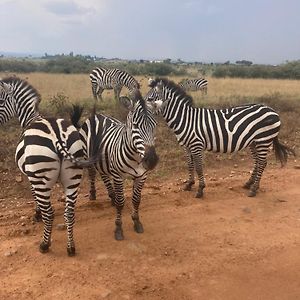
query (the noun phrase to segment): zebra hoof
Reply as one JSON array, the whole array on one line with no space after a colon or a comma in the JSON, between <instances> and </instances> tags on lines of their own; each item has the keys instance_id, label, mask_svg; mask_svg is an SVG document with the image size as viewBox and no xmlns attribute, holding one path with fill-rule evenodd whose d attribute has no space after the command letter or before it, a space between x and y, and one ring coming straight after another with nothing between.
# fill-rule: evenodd
<instances>
[{"instance_id":1,"label":"zebra hoof","mask_svg":"<svg viewBox=\"0 0 300 300\"><path fill-rule=\"evenodd\" d=\"M255 197L256 195L256 191L254 190L250 190L248 193L248 197Z\"/></svg>"},{"instance_id":2,"label":"zebra hoof","mask_svg":"<svg viewBox=\"0 0 300 300\"><path fill-rule=\"evenodd\" d=\"M96 200L96 193L90 193L89 198L89 200L93 200L92 201Z\"/></svg>"},{"instance_id":3,"label":"zebra hoof","mask_svg":"<svg viewBox=\"0 0 300 300\"><path fill-rule=\"evenodd\" d=\"M192 187L192 185L195 183L193 182L190 182L186 183L186 184L183 189L185 191L191 191Z\"/></svg>"},{"instance_id":4,"label":"zebra hoof","mask_svg":"<svg viewBox=\"0 0 300 300\"><path fill-rule=\"evenodd\" d=\"M143 233L144 231L143 226L141 222L137 220L135 220L134 223L134 229L136 233Z\"/></svg>"},{"instance_id":5,"label":"zebra hoof","mask_svg":"<svg viewBox=\"0 0 300 300\"><path fill-rule=\"evenodd\" d=\"M250 189L252 184L250 182L246 182L243 186L244 189Z\"/></svg>"},{"instance_id":6,"label":"zebra hoof","mask_svg":"<svg viewBox=\"0 0 300 300\"><path fill-rule=\"evenodd\" d=\"M49 252L49 246L50 246L48 242L48 244L44 242L41 242L40 247L39 245L39 249L41 253L45 253Z\"/></svg>"},{"instance_id":7,"label":"zebra hoof","mask_svg":"<svg viewBox=\"0 0 300 300\"><path fill-rule=\"evenodd\" d=\"M123 231L121 227L117 227L115 230L114 235L115 235L115 239L119 241L121 240L125 240L124 239Z\"/></svg>"},{"instance_id":8,"label":"zebra hoof","mask_svg":"<svg viewBox=\"0 0 300 300\"><path fill-rule=\"evenodd\" d=\"M74 246L70 246L72 247L67 247L67 253L69 257L75 256L76 253L75 248Z\"/></svg>"},{"instance_id":9,"label":"zebra hoof","mask_svg":"<svg viewBox=\"0 0 300 300\"><path fill-rule=\"evenodd\" d=\"M33 219L33 222L37 223L42 221L42 218L41 213L37 213L37 211L33 216L32 221Z\"/></svg>"},{"instance_id":10,"label":"zebra hoof","mask_svg":"<svg viewBox=\"0 0 300 300\"><path fill-rule=\"evenodd\" d=\"M203 191L198 191L195 197L196 198L203 198Z\"/></svg>"}]
</instances>

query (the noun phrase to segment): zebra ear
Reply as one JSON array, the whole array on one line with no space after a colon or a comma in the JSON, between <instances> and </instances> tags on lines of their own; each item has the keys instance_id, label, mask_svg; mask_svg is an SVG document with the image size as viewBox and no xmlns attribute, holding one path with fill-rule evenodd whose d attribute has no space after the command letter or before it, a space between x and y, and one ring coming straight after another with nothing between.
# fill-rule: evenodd
<instances>
[{"instance_id":1,"label":"zebra ear","mask_svg":"<svg viewBox=\"0 0 300 300\"><path fill-rule=\"evenodd\" d=\"M120 102L127 110L132 111L133 111L134 107L134 103L131 99L126 96L120 96L119 100Z\"/></svg>"},{"instance_id":2,"label":"zebra ear","mask_svg":"<svg viewBox=\"0 0 300 300\"><path fill-rule=\"evenodd\" d=\"M12 94L13 93L13 89L12 89L11 85L8 84L2 81L0 81L0 87L2 87L4 91L8 94Z\"/></svg>"},{"instance_id":3,"label":"zebra ear","mask_svg":"<svg viewBox=\"0 0 300 300\"><path fill-rule=\"evenodd\" d=\"M155 80L151 78L149 78L148 81L148 85L149 87L153 87Z\"/></svg>"},{"instance_id":4,"label":"zebra ear","mask_svg":"<svg viewBox=\"0 0 300 300\"><path fill-rule=\"evenodd\" d=\"M163 81L161 80L157 83L156 87L156 91L158 92L162 92L163 88Z\"/></svg>"}]
</instances>

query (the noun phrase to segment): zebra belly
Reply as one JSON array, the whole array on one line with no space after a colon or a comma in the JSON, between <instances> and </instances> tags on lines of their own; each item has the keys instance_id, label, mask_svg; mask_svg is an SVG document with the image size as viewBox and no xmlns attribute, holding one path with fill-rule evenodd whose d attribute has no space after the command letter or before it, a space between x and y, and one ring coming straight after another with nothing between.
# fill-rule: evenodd
<instances>
[{"instance_id":1,"label":"zebra belly","mask_svg":"<svg viewBox=\"0 0 300 300\"><path fill-rule=\"evenodd\" d=\"M97 166L97 170L101 173L99 174L104 174L112 178L117 175L123 178L127 178L128 177L132 179L143 176L147 171L143 166L142 163L132 162L129 164L125 165L116 165L112 163L111 163L109 167L105 164L102 163L101 166L98 162Z\"/></svg>"}]
</instances>

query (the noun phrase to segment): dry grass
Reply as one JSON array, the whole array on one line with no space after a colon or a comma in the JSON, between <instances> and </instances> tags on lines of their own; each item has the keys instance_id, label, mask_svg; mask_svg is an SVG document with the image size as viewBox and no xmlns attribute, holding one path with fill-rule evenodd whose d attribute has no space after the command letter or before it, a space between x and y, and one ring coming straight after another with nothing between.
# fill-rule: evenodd
<instances>
[{"instance_id":1,"label":"dry grass","mask_svg":"<svg viewBox=\"0 0 300 300\"><path fill-rule=\"evenodd\" d=\"M258 79L239 79L233 78L218 79L209 77L208 80L209 84L208 91L208 95L204 97L205 101L213 103L217 103L219 100L240 97L261 97L266 95L279 94L287 98L296 98L300 99L300 85L299 81L295 80ZM71 102L76 102L92 98L91 88L88 74L57 74L35 73L30 73L28 74L15 74L18 76L30 82L41 94L44 100L46 100L59 93L63 93L69 98ZM144 76L138 76L137 78L142 87L141 89L143 93L146 93L148 89L147 84L147 78ZM111 91L104 91L103 97L112 98L114 93ZM172 77L169 79L179 82L183 77ZM14 74L6 74L0 73L0 77L3 77ZM196 92L191 94L201 99ZM125 88L122 93L126 93Z\"/></svg>"},{"instance_id":2,"label":"dry grass","mask_svg":"<svg viewBox=\"0 0 300 300\"><path fill-rule=\"evenodd\" d=\"M202 95L198 92L191 93L197 106L220 107L230 106L243 103L256 102L262 102L267 104L279 111L283 125L280 134L281 140L286 141L292 146L296 146L300 145L300 120L298 117L300 113L300 86L299 81L289 80L247 79L222 79L208 78L209 86L207 95ZM88 74L53 74L32 73L28 74L18 74L19 77L25 79L35 87L42 96L41 108L44 114L53 114L53 110L49 104L51 99L57 95L64 95L69 103L81 103L88 107L93 106L93 101L90 83ZM177 144L175 137L161 121L157 131L157 136L158 152L160 155L160 168L154 171L153 175L159 177L166 175L179 169L185 168L185 160L183 151ZM9 165L14 166L14 160L13 155L20 131L16 122L14 121L0 128L0 142L8 146L0 154L3 162L9 161ZM103 92L104 101L98 105L99 111L115 117L123 119L126 114L114 100L113 90ZM144 95L148 90L147 83L149 79L141 76L137 78L141 84L141 90ZM207 154L207 164L210 165L215 158L215 154ZM180 77L172 77L171 79L178 83L182 78ZM1 78L13 74L0 74ZM126 88L121 91L126 94ZM227 156L222 156L225 160Z\"/></svg>"}]
</instances>

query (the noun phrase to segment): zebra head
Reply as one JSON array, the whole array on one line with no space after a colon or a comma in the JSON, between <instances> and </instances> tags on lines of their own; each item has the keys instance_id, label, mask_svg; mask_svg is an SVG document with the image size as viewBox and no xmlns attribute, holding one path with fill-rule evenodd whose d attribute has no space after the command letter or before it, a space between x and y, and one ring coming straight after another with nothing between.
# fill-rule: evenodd
<instances>
[{"instance_id":1,"label":"zebra head","mask_svg":"<svg viewBox=\"0 0 300 300\"><path fill-rule=\"evenodd\" d=\"M120 96L120 101L129 111L126 123L128 132L128 136L131 140L134 148L140 157L143 165L145 169L149 170L153 169L156 165L158 161L158 157L155 150L155 128L157 124L156 120L155 120L150 107L147 106L146 103L142 97L139 90L136 90L133 99L129 99L128 97L124 96Z\"/></svg>"},{"instance_id":2,"label":"zebra head","mask_svg":"<svg viewBox=\"0 0 300 300\"><path fill-rule=\"evenodd\" d=\"M163 78L157 78L155 79L150 79L148 84L151 88L147 94L145 98L146 102L152 107L153 111L158 114L160 113L164 114L168 109L168 108L175 104L175 102L184 102L191 106L192 102L192 98L177 84L167 79Z\"/></svg>"},{"instance_id":3,"label":"zebra head","mask_svg":"<svg viewBox=\"0 0 300 300\"><path fill-rule=\"evenodd\" d=\"M171 95L165 87L165 82L161 79L149 79L148 84L149 88L150 86L151 88L148 92L145 97L145 100L152 109L152 110L155 114L159 114L163 112L164 109L168 103Z\"/></svg>"},{"instance_id":4,"label":"zebra head","mask_svg":"<svg viewBox=\"0 0 300 300\"><path fill-rule=\"evenodd\" d=\"M40 101L40 96L36 90L30 84L23 80L17 77L8 77L0 81L0 124L4 124L13 116L17 115L21 125L24 129L33 119L39 115L38 109L38 105Z\"/></svg>"},{"instance_id":5,"label":"zebra head","mask_svg":"<svg viewBox=\"0 0 300 300\"><path fill-rule=\"evenodd\" d=\"M10 118L14 116L16 113L15 114L15 109L13 97L13 87L9 84L1 80L0 81L0 124L3 124L10 120Z\"/></svg>"}]
</instances>

